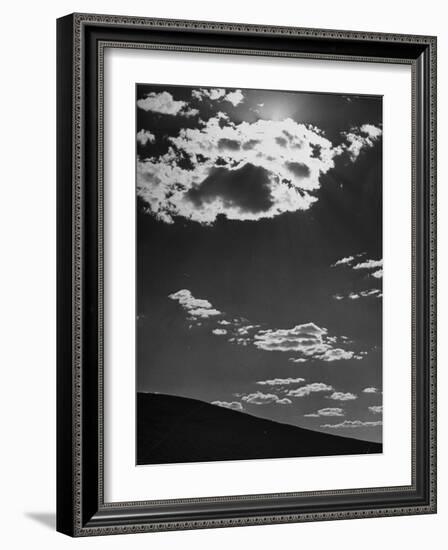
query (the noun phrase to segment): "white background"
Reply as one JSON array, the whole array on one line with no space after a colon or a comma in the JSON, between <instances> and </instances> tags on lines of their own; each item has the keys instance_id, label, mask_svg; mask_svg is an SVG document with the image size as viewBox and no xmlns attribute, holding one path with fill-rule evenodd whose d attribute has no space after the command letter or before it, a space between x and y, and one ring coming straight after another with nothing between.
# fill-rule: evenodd
<instances>
[{"instance_id":1,"label":"white background","mask_svg":"<svg viewBox=\"0 0 448 550\"><path fill-rule=\"evenodd\" d=\"M222 4L196 0L185 2L174 0L160 4L143 1L96 0L72 2L61 0L55 4L24 2L8 3L3 10L2 42L1 133L2 144L0 222L2 268L0 272L2 340L0 365L3 378L1 400L1 493L2 545L6 548L66 548L73 545L92 548L173 548L270 548L275 545L312 546L316 548L374 549L387 548L398 542L403 549L442 548L448 518L447 401L442 397L448 382L446 363L448 359L445 332L448 328L446 279L448 275L447 250L448 219L442 212L448 201L446 184L448 172L443 161L448 142L444 132L448 113L448 93L446 16L442 1L396 2L378 0L373 4L360 4L358 0L347 0L342 5L332 0L322 0L316 4L281 0L265 5L229 0ZM439 514L435 516L408 517L172 533L73 540L54 532L55 488L55 120L55 18L74 11L229 21L439 35L439 41L439 236L439 338Z\"/></svg>"},{"instance_id":2,"label":"white background","mask_svg":"<svg viewBox=\"0 0 448 550\"><path fill-rule=\"evenodd\" d=\"M127 501L243 494L293 492L411 484L410 448L411 444L410 413L411 375L410 368L411 346L411 166L411 71L409 65L350 63L325 61L234 56L212 56L208 54L112 49L105 52L105 127L105 318L105 501ZM384 262L383 341L383 394L384 410L383 453L373 455L214 462L176 465L155 465L135 467L135 372L127 367L135 363L135 188L122 182L133 182L135 171L135 82L186 84L219 83L223 87L266 88L274 82L278 89L294 89L299 81L301 89L349 93L369 93L383 96L384 151L383 176Z\"/></svg>"}]
</instances>

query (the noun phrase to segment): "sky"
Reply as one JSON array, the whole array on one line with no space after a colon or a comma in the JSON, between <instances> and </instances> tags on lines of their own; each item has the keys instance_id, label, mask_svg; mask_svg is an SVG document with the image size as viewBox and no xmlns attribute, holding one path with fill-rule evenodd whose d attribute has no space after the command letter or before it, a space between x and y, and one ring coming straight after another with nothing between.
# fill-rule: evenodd
<instances>
[{"instance_id":1,"label":"sky","mask_svg":"<svg viewBox=\"0 0 448 550\"><path fill-rule=\"evenodd\" d=\"M382 440L382 97L284 91L172 86L141 84L136 87L137 331L137 391L156 392L193 398L264 418L324 432L373 441Z\"/></svg>"}]
</instances>

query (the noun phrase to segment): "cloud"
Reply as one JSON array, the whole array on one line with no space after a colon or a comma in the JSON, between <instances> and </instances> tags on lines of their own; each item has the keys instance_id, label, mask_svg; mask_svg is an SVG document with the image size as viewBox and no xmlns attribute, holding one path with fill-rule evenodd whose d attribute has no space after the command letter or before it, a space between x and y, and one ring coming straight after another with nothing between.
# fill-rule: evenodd
<instances>
[{"instance_id":1,"label":"cloud","mask_svg":"<svg viewBox=\"0 0 448 550\"><path fill-rule=\"evenodd\" d=\"M212 307L212 304L207 300L195 298L190 291L185 288L167 296L171 299L177 301L188 314L190 320L196 320L199 318L207 318L219 315L221 315L220 311Z\"/></svg>"},{"instance_id":2,"label":"cloud","mask_svg":"<svg viewBox=\"0 0 448 550\"><path fill-rule=\"evenodd\" d=\"M349 257L344 257L341 259L335 262L331 267L336 267L336 266L348 264L349 265L355 260L354 256L347 256Z\"/></svg>"},{"instance_id":3,"label":"cloud","mask_svg":"<svg viewBox=\"0 0 448 550\"><path fill-rule=\"evenodd\" d=\"M382 135L382 131L380 128L370 124L363 124L360 128L362 132L368 136L372 139L377 139Z\"/></svg>"},{"instance_id":4,"label":"cloud","mask_svg":"<svg viewBox=\"0 0 448 550\"><path fill-rule=\"evenodd\" d=\"M137 142L144 146L148 143L152 143L155 141L155 137L151 132L147 130L141 129L137 134L136 139L137 137Z\"/></svg>"},{"instance_id":5,"label":"cloud","mask_svg":"<svg viewBox=\"0 0 448 550\"><path fill-rule=\"evenodd\" d=\"M328 335L327 329L319 327L311 322L296 326L290 329L260 329L261 325L250 324L246 318L240 317L229 320L220 319L212 330L213 335L229 335L228 342L239 345L246 346L252 345L263 351L292 352L299 353L299 357L291 357L287 360L296 363L301 363L311 360L320 360L326 362L354 359L361 359L365 352L356 352L338 347L338 341L348 343L346 337L342 338ZM177 302L186 311L188 321L193 322L199 327L198 321L226 314L215 308L208 300L194 297L189 289L182 289L167 296ZM304 380L296 378L276 379L261 381L258 384L275 385L276 380L282 383L292 383Z\"/></svg>"},{"instance_id":6,"label":"cloud","mask_svg":"<svg viewBox=\"0 0 448 550\"><path fill-rule=\"evenodd\" d=\"M239 104L245 99L241 90L238 89L233 92L228 93L225 97L224 100L229 102L235 107Z\"/></svg>"},{"instance_id":7,"label":"cloud","mask_svg":"<svg viewBox=\"0 0 448 550\"><path fill-rule=\"evenodd\" d=\"M290 399L286 398L281 398L283 399L278 399L276 402L276 404L284 405L288 405L292 404L292 401Z\"/></svg>"},{"instance_id":8,"label":"cloud","mask_svg":"<svg viewBox=\"0 0 448 550\"><path fill-rule=\"evenodd\" d=\"M244 95L240 89L236 89L235 91L226 93L226 90L223 88L200 88L192 91L192 97L197 100L202 101L206 98L212 101L226 101L231 103L235 107L239 104L244 100Z\"/></svg>"},{"instance_id":9,"label":"cloud","mask_svg":"<svg viewBox=\"0 0 448 550\"><path fill-rule=\"evenodd\" d=\"M288 397L301 397L308 396L313 393L328 392L333 391L333 387L324 383L318 382L314 382L298 388L293 390L289 390L287 394Z\"/></svg>"},{"instance_id":10,"label":"cloud","mask_svg":"<svg viewBox=\"0 0 448 550\"><path fill-rule=\"evenodd\" d=\"M257 348L268 351L296 352L302 354L303 358L316 359L328 362L358 358L353 351L346 350L333 346L337 338L328 335L327 329L319 327L311 322L295 326L290 329L267 329L258 331L254 336L254 344ZM290 360L294 362L302 362L292 358Z\"/></svg>"},{"instance_id":11,"label":"cloud","mask_svg":"<svg viewBox=\"0 0 448 550\"><path fill-rule=\"evenodd\" d=\"M215 405L226 408L238 411L240 411L244 410L244 409L241 403L236 401L229 402L223 401L218 401L213 401L212 404Z\"/></svg>"},{"instance_id":12,"label":"cloud","mask_svg":"<svg viewBox=\"0 0 448 550\"><path fill-rule=\"evenodd\" d=\"M208 204L217 204L217 201L227 208L251 214L258 215L271 209L274 203L271 190L269 173L262 167L248 163L237 169L229 169L221 167L212 168L206 179L198 186L189 190L185 196L199 209L206 209Z\"/></svg>"},{"instance_id":13,"label":"cloud","mask_svg":"<svg viewBox=\"0 0 448 550\"><path fill-rule=\"evenodd\" d=\"M327 350L324 354L319 356L319 359L328 362L352 359L355 355L354 351L349 351L337 348Z\"/></svg>"},{"instance_id":14,"label":"cloud","mask_svg":"<svg viewBox=\"0 0 448 550\"><path fill-rule=\"evenodd\" d=\"M276 379L271 379L259 381L255 382L260 385L276 386L280 386L300 383L305 381L305 379L303 378L274 378Z\"/></svg>"},{"instance_id":15,"label":"cloud","mask_svg":"<svg viewBox=\"0 0 448 550\"><path fill-rule=\"evenodd\" d=\"M167 223L173 223L176 217L183 217L202 224L212 224L220 214L232 220L253 221L264 218L272 218L287 212L308 210L317 199L314 192L320 188L320 177L334 167L334 157L339 153L330 141L306 125L297 123L290 118L280 121L259 120L253 123L243 122L236 124L220 116L215 116L196 128L182 128L177 136L168 138L172 147L162 156L139 159L137 163L137 191L155 217ZM318 144L320 148L319 158L313 157L313 148ZM287 146L280 146L276 138L282 138ZM188 169L183 166L186 158L189 163Z\"/></svg>"},{"instance_id":16,"label":"cloud","mask_svg":"<svg viewBox=\"0 0 448 550\"><path fill-rule=\"evenodd\" d=\"M140 109L166 115L170 115L172 116L179 115L188 117L197 115L200 112L196 109L190 109L187 102L183 101L176 101L169 92L164 91L159 93L153 92L146 94L145 98L137 100L137 105Z\"/></svg>"},{"instance_id":17,"label":"cloud","mask_svg":"<svg viewBox=\"0 0 448 550\"><path fill-rule=\"evenodd\" d=\"M337 424L326 424L319 426L322 428L345 429L369 427L374 427L382 425L382 421L375 421L373 422L357 420L345 420L341 423Z\"/></svg>"},{"instance_id":18,"label":"cloud","mask_svg":"<svg viewBox=\"0 0 448 550\"><path fill-rule=\"evenodd\" d=\"M353 256L344 257L331 265L331 267L344 266L350 267L355 270L366 269L368 270L373 269L382 268L383 264L383 260L381 259L376 260L370 259L359 261L356 259L366 255L365 253L361 253Z\"/></svg>"},{"instance_id":19,"label":"cloud","mask_svg":"<svg viewBox=\"0 0 448 550\"><path fill-rule=\"evenodd\" d=\"M303 416L308 417L337 416L338 417L345 416L344 410L340 408L336 408L330 407L332 408L327 408L319 409L316 413L312 413L306 414Z\"/></svg>"},{"instance_id":20,"label":"cloud","mask_svg":"<svg viewBox=\"0 0 448 550\"><path fill-rule=\"evenodd\" d=\"M383 274L383 260L381 259L376 260L372 259L365 260L354 264L355 259L365 254L360 254L356 256L350 256L337 261L330 267L334 267L342 265L346 265L351 268L355 270L375 270L372 272L368 274L375 278L382 278ZM349 298L354 299L360 298L357 294L352 292L349 296ZM334 299L342 299L341 295L334 295ZM362 291L367 293L373 291ZM370 295L366 294L358 293L361 295ZM374 293L379 291L376 290Z\"/></svg>"},{"instance_id":21,"label":"cloud","mask_svg":"<svg viewBox=\"0 0 448 550\"><path fill-rule=\"evenodd\" d=\"M341 132L346 141L347 142L340 147L347 152L352 162L354 162L362 152L366 149L373 147L374 143L379 140L382 134L382 130L374 125L369 124L365 124L361 126L352 128L349 132Z\"/></svg>"},{"instance_id":22,"label":"cloud","mask_svg":"<svg viewBox=\"0 0 448 550\"><path fill-rule=\"evenodd\" d=\"M367 387L362 390L363 393L377 393L379 392L378 388L374 387Z\"/></svg>"},{"instance_id":23,"label":"cloud","mask_svg":"<svg viewBox=\"0 0 448 550\"><path fill-rule=\"evenodd\" d=\"M255 336L255 346L266 351L299 351L307 355L311 355L324 352L328 349L324 343L324 337L328 331L324 328L321 328L312 322L307 324L297 325L290 329L272 329L259 331Z\"/></svg>"},{"instance_id":24,"label":"cloud","mask_svg":"<svg viewBox=\"0 0 448 550\"><path fill-rule=\"evenodd\" d=\"M382 414L383 410L383 406L370 406L368 407L369 411L370 411L375 414Z\"/></svg>"},{"instance_id":25,"label":"cloud","mask_svg":"<svg viewBox=\"0 0 448 550\"><path fill-rule=\"evenodd\" d=\"M327 397L330 399L340 401L346 401L353 400L357 399L357 395L354 394L349 392L345 393L343 392L335 391L329 396Z\"/></svg>"},{"instance_id":26,"label":"cloud","mask_svg":"<svg viewBox=\"0 0 448 550\"><path fill-rule=\"evenodd\" d=\"M367 289L369 290L364 290L356 292L351 292L347 295L337 294L333 295L333 299L340 300L347 299L355 300L359 299L363 297L369 297L382 298L383 295L381 289Z\"/></svg>"},{"instance_id":27,"label":"cloud","mask_svg":"<svg viewBox=\"0 0 448 550\"><path fill-rule=\"evenodd\" d=\"M204 97L205 97L213 101L222 98L226 93L225 89L221 88L200 88L202 89L192 91L192 97L202 101Z\"/></svg>"},{"instance_id":28,"label":"cloud","mask_svg":"<svg viewBox=\"0 0 448 550\"><path fill-rule=\"evenodd\" d=\"M372 269L380 267L384 266L383 265L383 261L382 259L376 260L369 259L369 260L364 261L357 264L352 267L356 270L361 269Z\"/></svg>"},{"instance_id":29,"label":"cloud","mask_svg":"<svg viewBox=\"0 0 448 550\"><path fill-rule=\"evenodd\" d=\"M257 390L257 392L242 396L243 401L249 404L256 405L262 405L273 404L288 405L293 404L291 400L287 398L279 398L276 394L263 393Z\"/></svg>"}]
</instances>

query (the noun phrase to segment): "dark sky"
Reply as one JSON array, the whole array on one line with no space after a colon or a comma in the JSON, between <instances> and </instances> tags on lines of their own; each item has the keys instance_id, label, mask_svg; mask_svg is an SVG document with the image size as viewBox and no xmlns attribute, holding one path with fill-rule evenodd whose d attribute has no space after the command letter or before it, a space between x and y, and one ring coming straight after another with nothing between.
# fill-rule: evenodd
<instances>
[{"instance_id":1,"label":"dark sky","mask_svg":"<svg viewBox=\"0 0 448 550\"><path fill-rule=\"evenodd\" d=\"M382 102L381 97L294 92L149 85L137 85L137 389L196 398L290 424L361 439L381 441L382 369L381 365L382 297Z\"/></svg>"}]
</instances>

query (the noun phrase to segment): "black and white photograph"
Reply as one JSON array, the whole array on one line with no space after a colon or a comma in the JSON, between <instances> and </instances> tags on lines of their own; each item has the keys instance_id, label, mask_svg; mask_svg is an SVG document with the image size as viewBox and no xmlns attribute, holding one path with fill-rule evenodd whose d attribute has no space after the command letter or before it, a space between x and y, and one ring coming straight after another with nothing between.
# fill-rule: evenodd
<instances>
[{"instance_id":1,"label":"black and white photograph","mask_svg":"<svg viewBox=\"0 0 448 550\"><path fill-rule=\"evenodd\" d=\"M136 88L136 187L137 465L151 464L382 453L382 97L311 92L138 84Z\"/></svg>"}]
</instances>

